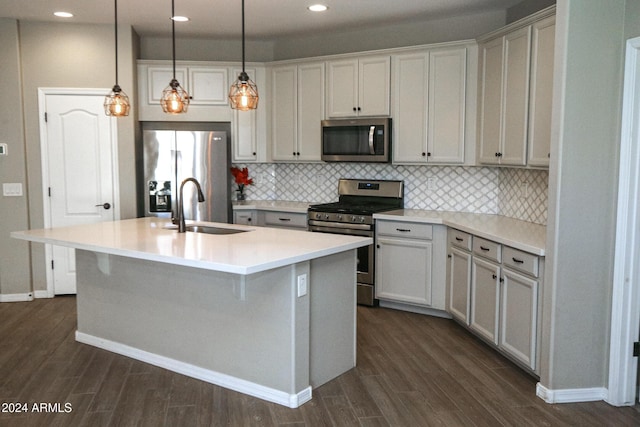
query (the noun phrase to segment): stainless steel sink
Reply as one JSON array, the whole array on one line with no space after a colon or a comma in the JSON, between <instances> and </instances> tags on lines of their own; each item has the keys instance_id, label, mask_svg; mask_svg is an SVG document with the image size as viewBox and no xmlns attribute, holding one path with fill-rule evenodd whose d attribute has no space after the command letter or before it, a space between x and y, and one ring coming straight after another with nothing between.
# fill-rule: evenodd
<instances>
[{"instance_id":1,"label":"stainless steel sink","mask_svg":"<svg viewBox=\"0 0 640 427\"><path fill-rule=\"evenodd\" d=\"M190 225L186 227L186 231L200 233L219 235L233 234L246 232L251 230L247 230L228 228L214 227L210 226L198 225Z\"/></svg>"}]
</instances>

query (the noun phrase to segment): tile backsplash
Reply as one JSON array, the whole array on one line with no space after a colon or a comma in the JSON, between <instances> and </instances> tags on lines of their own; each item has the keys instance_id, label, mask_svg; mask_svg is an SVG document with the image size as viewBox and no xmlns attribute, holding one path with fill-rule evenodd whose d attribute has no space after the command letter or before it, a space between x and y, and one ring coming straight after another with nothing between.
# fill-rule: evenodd
<instances>
[{"instance_id":1,"label":"tile backsplash","mask_svg":"<svg viewBox=\"0 0 640 427\"><path fill-rule=\"evenodd\" d=\"M540 224L547 224L547 201L548 171L504 168L448 166L417 166L365 163L273 163L269 164L239 164L235 166L249 167L249 174L254 180L254 184L246 188L247 198L255 200L274 200L305 201L321 203L338 200L337 183L339 178L405 180L405 209L418 209L498 214Z\"/></svg>"}]
</instances>

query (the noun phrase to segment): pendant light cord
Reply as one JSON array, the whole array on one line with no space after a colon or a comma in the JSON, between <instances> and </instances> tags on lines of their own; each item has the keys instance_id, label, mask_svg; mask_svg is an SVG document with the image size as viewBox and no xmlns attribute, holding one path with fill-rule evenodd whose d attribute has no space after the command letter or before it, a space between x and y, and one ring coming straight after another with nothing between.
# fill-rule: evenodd
<instances>
[{"instance_id":1,"label":"pendant light cord","mask_svg":"<svg viewBox=\"0 0 640 427\"><path fill-rule=\"evenodd\" d=\"M242 0L242 68L243 74L245 71L245 11L244 0Z\"/></svg>"},{"instance_id":2,"label":"pendant light cord","mask_svg":"<svg viewBox=\"0 0 640 427\"><path fill-rule=\"evenodd\" d=\"M174 0L172 0L172 13L171 17L172 27L172 45L173 67L173 78L175 81L176 71L176 58L175 37L175 21Z\"/></svg>"},{"instance_id":3,"label":"pendant light cord","mask_svg":"<svg viewBox=\"0 0 640 427\"><path fill-rule=\"evenodd\" d=\"M117 86L118 84L118 28L117 21L118 11L117 0L114 0L115 8L114 30L115 38L115 82Z\"/></svg>"}]
</instances>

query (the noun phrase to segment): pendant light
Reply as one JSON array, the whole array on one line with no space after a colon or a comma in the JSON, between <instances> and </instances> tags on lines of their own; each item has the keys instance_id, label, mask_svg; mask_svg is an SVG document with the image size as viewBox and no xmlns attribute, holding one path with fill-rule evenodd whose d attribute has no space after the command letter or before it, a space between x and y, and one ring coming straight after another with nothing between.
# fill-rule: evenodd
<instances>
[{"instance_id":1,"label":"pendant light","mask_svg":"<svg viewBox=\"0 0 640 427\"><path fill-rule=\"evenodd\" d=\"M186 113L188 108L190 97L184 88L182 88L176 78L175 31L175 21L173 18L175 16L174 7L174 0L170 3L172 4L172 43L173 67L173 77L169 84L169 86L163 90L161 101L161 105L165 113L174 114Z\"/></svg>"},{"instance_id":2,"label":"pendant light","mask_svg":"<svg viewBox=\"0 0 640 427\"><path fill-rule=\"evenodd\" d=\"M130 105L129 99L125 92L121 88L118 83L118 37L117 14L117 0L114 0L115 8L115 72L115 84L109 94L105 97L104 104L105 114L108 116L120 117L129 115Z\"/></svg>"},{"instance_id":3,"label":"pendant light","mask_svg":"<svg viewBox=\"0 0 640 427\"><path fill-rule=\"evenodd\" d=\"M231 86L228 97L231 104L231 108L243 111L253 110L257 108L259 99L257 87L255 83L251 81L248 75L245 71L245 35L244 0L242 0L242 71L235 83Z\"/></svg>"}]
</instances>

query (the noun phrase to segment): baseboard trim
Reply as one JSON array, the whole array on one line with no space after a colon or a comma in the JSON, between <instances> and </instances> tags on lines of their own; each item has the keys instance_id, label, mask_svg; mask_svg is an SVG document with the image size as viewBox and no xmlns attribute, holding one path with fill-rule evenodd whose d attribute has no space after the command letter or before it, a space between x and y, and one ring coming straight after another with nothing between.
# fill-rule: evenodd
<instances>
[{"instance_id":1,"label":"baseboard trim","mask_svg":"<svg viewBox=\"0 0 640 427\"><path fill-rule=\"evenodd\" d=\"M608 389L601 387L593 388L571 389L550 390L539 383L536 384L536 395L547 403L553 404L558 403L573 403L606 400L608 393Z\"/></svg>"},{"instance_id":2,"label":"baseboard trim","mask_svg":"<svg viewBox=\"0 0 640 427\"><path fill-rule=\"evenodd\" d=\"M385 300L379 300L379 307L387 308L415 313L444 318L451 319L452 317L450 314L443 310L420 306L407 303Z\"/></svg>"},{"instance_id":3,"label":"baseboard trim","mask_svg":"<svg viewBox=\"0 0 640 427\"><path fill-rule=\"evenodd\" d=\"M312 396L312 390L311 385L296 394L291 394L255 383L203 368L163 356L141 350L130 346L93 336L76 330L76 341L106 350L166 369L194 378L271 402L292 408L296 408L310 400Z\"/></svg>"},{"instance_id":4,"label":"baseboard trim","mask_svg":"<svg viewBox=\"0 0 640 427\"><path fill-rule=\"evenodd\" d=\"M34 298L33 293L22 293L18 294L0 294L0 303L7 302L23 302L32 301Z\"/></svg>"},{"instance_id":5,"label":"baseboard trim","mask_svg":"<svg viewBox=\"0 0 640 427\"><path fill-rule=\"evenodd\" d=\"M45 290L36 290L38 291L34 291L34 296L36 299L49 298L54 298L54 295L49 293L49 291Z\"/></svg>"}]
</instances>

